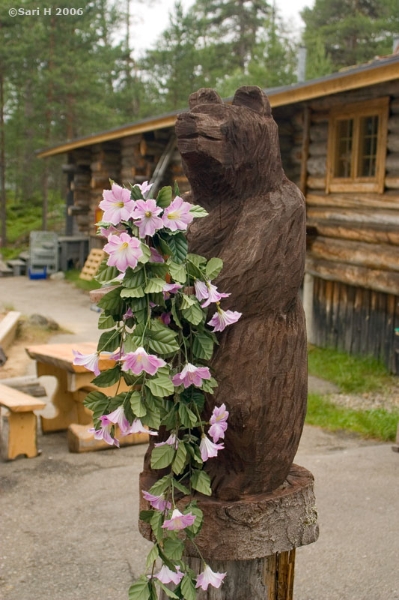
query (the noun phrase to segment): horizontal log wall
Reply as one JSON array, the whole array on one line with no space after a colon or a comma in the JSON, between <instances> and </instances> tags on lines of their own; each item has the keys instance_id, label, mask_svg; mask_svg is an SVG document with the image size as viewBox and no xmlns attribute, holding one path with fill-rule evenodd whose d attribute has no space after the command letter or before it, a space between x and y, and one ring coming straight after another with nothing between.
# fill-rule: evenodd
<instances>
[{"instance_id":1,"label":"horizontal log wall","mask_svg":"<svg viewBox=\"0 0 399 600\"><path fill-rule=\"evenodd\" d=\"M353 91L312 101L309 105L310 119L306 190L308 237L306 272L314 278L313 290L312 339L318 346L330 346L357 354L370 354L384 361L391 371L399 374L398 355L394 346L399 340L394 330L399 327L399 80L393 83ZM326 182L329 110L346 106L350 103L369 100L390 95L384 193L325 193Z\"/></svg>"},{"instance_id":2,"label":"horizontal log wall","mask_svg":"<svg viewBox=\"0 0 399 600\"><path fill-rule=\"evenodd\" d=\"M322 347L332 347L352 354L366 356L370 355L382 361L392 373L399 374L399 354L397 353L399 336L395 335L395 328L399 328L399 296L361 288L336 281L330 281L315 277L314 284L313 320L314 335L313 340L316 345Z\"/></svg>"}]
</instances>

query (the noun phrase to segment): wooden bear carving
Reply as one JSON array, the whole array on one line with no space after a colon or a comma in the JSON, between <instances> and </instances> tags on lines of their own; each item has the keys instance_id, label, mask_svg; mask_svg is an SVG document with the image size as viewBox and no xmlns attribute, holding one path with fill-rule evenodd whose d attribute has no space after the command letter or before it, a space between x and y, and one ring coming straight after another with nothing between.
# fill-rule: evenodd
<instances>
[{"instance_id":1,"label":"wooden bear carving","mask_svg":"<svg viewBox=\"0 0 399 600\"><path fill-rule=\"evenodd\" d=\"M220 344L217 348L212 363L219 385L214 396L209 398L209 413L214 404L225 403L230 414L224 450L207 462L206 469L211 477L215 497L224 500L235 500L249 495L271 492L283 483L289 471L298 447L305 417L307 394L307 353L304 314L298 295L304 272L305 248L305 203L301 192L284 174L280 156L277 126L272 117L268 100L259 87L243 87L236 91L232 105L224 104L214 90L202 89L190 96L190 112L179 115L176 126L178 146L192 191L192 201L201 205L209 212L209 217L194 222L189 231L189 250L207 257L216 256L224 260L224 268L216 281L219 291L231 292L231 296L223 301L222 308L242 312L242 318L219 335Z\"/></svg>"}]
</instances>

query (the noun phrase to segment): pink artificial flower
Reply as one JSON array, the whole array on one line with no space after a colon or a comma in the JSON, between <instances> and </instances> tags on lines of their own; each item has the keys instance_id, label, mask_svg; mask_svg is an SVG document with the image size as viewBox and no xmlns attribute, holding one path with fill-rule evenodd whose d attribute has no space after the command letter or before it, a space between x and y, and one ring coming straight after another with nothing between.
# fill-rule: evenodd
<instances>
[{"instance_id":1,"label":"pink artificial flower","mask_svg":"<svg viewBox=\"0 0 399 600\"><path fill-rule=\"evenodd\" d=\"M166 510L171 508L171 503L165 500L165 498L163 494L156 496L146 491L142 491L142 494L145 500L147 500L153 508L162 512Z\"/></svg>"},{"instance_id":2,"label":"pink artificial flower","mask_svg":"<svg viewBox=\"0 0 399 600\"><path fill-rule=\"evenodd\" d=\"M217 443L219 439L224 438L225 436L225 432L228 426L226 422L223 422L219 423L215 423L211 425L208 432L209 434L212 438L214 443Z\"/></svg>"},{"instance_id":3,"label":"pink artificial flower","mask_svg":"<svg viewBox=\"0 0 399 600\"><path fill-rule=\"evenodd\" d=\"M171 434L166 441L161 442L159 443L155 443L154 446L157 447L165 445L167 445L174 446L176 450L178 446L178 440L175 434Z\"/></svg>"},{"instance_id":4,"label":"pink artificial flower","mask_svg":"<svg viewBox=\"0 0 399 600\"><path fill-rule=\"evenodd\" d=\"M123 317L124 320L135 317L134 316L134 314L131 308L132 307L128 307L128 308L124 314Z\"/></svg>"},{"instance_id":5,"label":"pink artificial flower","mask_svg":"<svg viewBox=\"0 0 399 600\"><path fill-rule=\"evenodd\" d=\"M135 223L139 229L139 234L141 238L148 236L153 236L157 230L163 228L163 222L161 218L157 216L162 212L162 208L158 207L154 199L149 199L145 201L141 199L137 201L132 215L133 219L138 219Z\"/></svg>"},{"instance_id":6,"label":"pink artificial flower","mask_svg":"<svg viewBox=\"0 0 399 600\"><path fill-rule=\"evenodd\" d=\"M154 355L149 354L140 346L136 351L126 354L124 358L124 364L122 368L123 371L132 371L136 375L140 375L144 371L153 376L158 370L160 368L166 365L166 362Z\"/></svg>"},{"instance_id":7,"label":"pink artificial flower","mask_svg":"<svg viewBox=\"0 0 399 600\"><path fill-rule=\"evenodd\" d=\"M218 453L218 451L224 449L224 444L219 444L213 443L207 436L203 434L201 438L200 448L201 458L205 463L209 458L216 457Z\"/></svg>"},{"instance_id":8,"label":"pink artificial flower","mask_svg":"<svg viewBox=\"0 0 399 600\"><path fill-rule=\"evenodd\" d=\"M163 323L168 327L171 321L171 313L169 312L163 312L160 317Z\"/></svg>"},{"instance_id":9,"label":"pink artificial flower","mask_svg":"<svg viewBox=\"0 0 399 600\"><path fill-rule=\"evenodd\" d=\"M208 432L213 439L214 444L221 438L225 438L224 434L228 427L227 420L229 413L226 409L225 403L220 406L214 408L211 416L210 421L211 426Z\"/></svg>"},{"instance_id":10,"label":"pink artificial flower","mask_svg":"<svg viewBox=\"0 0 399 600\"><path fill-rule=\"evenodd\" d=\"M204 571L198 575L197 579L196 588L201 587L202 590L207 590L209 585L216 588L219 588L223 581L226 575L226 573L213 572L211 568L206 564Z\"/></svg>"},{"instance_id":11,"label":"pink artificial flower","mask_svg":"<svg viewBox=\"0 0 399 600\"><path fill-rule=\"evenodd\" d=\"M83 354L78 351L73 350L74 357L73 362L74 365L84 366L88 370L93 372L96 376L100 375L99 362L99 353L94 353L86 355Z\"/></svg>"},{"instance_id":12,"label":"pink artificial flower","mask_svg":"<svg viewBox=\"0 0 399 600\"><path fill-rule=\"evenodd\" d=\"M231 310L224 311L218 307L217 311L210 320L207 324L214 327L213 332L219 331L220 332L224 330L227 326L234 323L238 321L242 314L236 311L229 311Z\"/></svg>"},{"instance_id":13,"label":"pink artificial flower","mask_svg":"<svg viewBox=\"0 0 399 600\"><path fill-rule=\"evenodd\" d=\"M210 305L208 304L219 302L223 298L230 296L230 293L222 293L217 291L217 287L210 283L210 281L203 282L197 279L194 283L195 290L198 301L204 300L206 301L200 305L204 308Z\"/></svg>"},{"instance_id":14,"label":"pink artificial flower","mask_svg":"<svg viewBox=\"0 0 399 600\"><path fill-rule=\"evenodd\" d=\"M124 409L122 405L115 410L111 413L107 415L104 415L100 418L103 425L116 424L119 426L120 431L123 436L128 435L130 427L131 427L129 422L125 415Z\"/></svg>"},{"instance_id":15,"label":"pink artificial flower","mask_svg":"<svg viewBox=\"0 0 399 600\"><path fill-rule=\"evenodd\" d=\"M202 387L202 379L211 379L211 374L208 367L197 367L191 364L192 363L187 363L183 369L180 374L176 374L172 379L173 384L176 386L183 384L186 389L191 385L198 387Z\"/></svg>"},{"instance_id":16,"label":"pink artificial flower","mask_svg":"<svg viewBox=\"0 0 399 600\"><path fill-rule=\"evenodd\" d=\"M139 418L135 418L133 422L128 431L127 434L138 433L145 433L150 435L157 436L158 434L157 432L149 430L143 426L142 422Z\"/></svg>"},{"instance_id":17,"label":"pink artificial flower","mask_svg":"<svg viewBox=\"0 0 399 600\"><path fill-rule=\"evenodd\" d=\"M197 517L191 513L183 515L178 509L174 509L171 517L169 520L165 520L162 527L171 531L176 530L181 530L192 525Z\"/></svg>"},{"instance_id":18,"label":"pink artificial flower","mask_svg":"<svg viewBox=\"0 0 399 600\"><path fill-rule=\"evenodd\" d=\"M128 267L134 269L137 265L138 259L142 257L143 253L141 249L139 240L137 238L131 237L126 233L121 233L121 236L112 235L108 238L108 242L104 247L104 251L109 254L107 265L116 267L120 272L125 272Z\"/></svg>"},{"instance_id":19,"label":"pink artificial flower","mask_svg":"<svg viewBox=\"0 0 399 600\"><path fill-rule=\"evenodd\" d=\"M165 565L163 565L159 572L153 576L158 579L161 583L166 584L173 582L176 585L178 585L183 577L184 577L184 573L180 573L180 567L178 566L176 567L177 571L175 572L170 569Z\"/></svg>"},{"instance_id":20,"label":"pink artificial flower","mask_svg":"<svg viewBox=\"0 0 399 600\"><path fill-rule=\"evenodd\" d=\"M146 181L141 184L134 184L136 185L133 187L138 187L143 195L148 191L150 190L153 184L149 184L148 181Z\"/></svg>"},{"instance_id":21,"label":"pink artificial flower","mask_svg":"<svg viewBox=\"0 0 399 600\"><path fill-rule=\"evenodd\" d=\"M124 229L119 229L119 228L112 225L108 228L102 227L99 228L99 235L100 235L108 239L108 237L112 234L118 235L121 233L127 231L123 228Z\"/></svg>"},{"instance_id":22,"label":"pink artificial flower","mask_svg":"<svg viewBox=\"0 0 399 600\"><path fill-rule=\"evenodd\" d=\"M163 225L172 231L182 230L186 230L188 225L193 221L194 215L189 211L192 207L191 203L186 202L180 197L177 195L170 205L164 209L164 212L162 217Z\"/></svg>"},{"instance_id":23,"label":"pink artificial flower","mask_svg":"<svg viewBox=\"0 0 399 600\"><path fill-rule=\"evenodd\" d=\"M134 208L134 202L131 198L130 191L114 183L112 186L111 190L103 190L103 199L100 203L99 206L104 212L103 220L116 225L123 220L127 220L131 217L131 213Z\"/></svg>"},{"instance_id":24,"label":"pink artificial flower","mask_svg":"<svg viewBox=\"0 0 399 600\"><path fill-rule=\"evenodd\" d=\"M165 283L165 284L162 291L164 299L166 299L170 298L170 295L173 294L177 293L177 291L183 287L181 284L177 283Z\"/></svg>"},{"instance_id":25,"label":"pink artificial flower","mask_svg":"<svg viewBox=\"0 0 399 600\"><path fill-rule=\"evenodd\" d=\"M110 445L114 445L118 448L120 446L119 441L111 436L110 430L113 424L103 422L103 417L100 417L101 424L101 428L98 430L91 428L87 431L94 433L94 438L97 440L102 440Z\"/></svg>"},{"instance_id":26,"label":"pink artificial flower","mask_svg":"<svg viewBox=\"0 0 399 600\"><path fill-rule=\"evenodd\" d=\"M150 262L160 263L164 263L165 261L163 257L161 255L155 248L151 247L150 248L150 254L151 254L150 258Z\"/></svg>"}]
</instances>

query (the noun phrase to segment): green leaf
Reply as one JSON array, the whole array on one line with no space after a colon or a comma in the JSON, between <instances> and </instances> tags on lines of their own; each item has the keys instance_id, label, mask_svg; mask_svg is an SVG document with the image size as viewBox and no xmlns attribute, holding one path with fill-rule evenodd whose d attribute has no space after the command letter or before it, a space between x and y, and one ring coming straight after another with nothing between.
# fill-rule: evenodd
<instances>
[{"instance_id":1,"label":"green leaf","mask_svg":"<svg viewBox=\"0 0 399 600\"><path fill-rule=\"evenodd\" d=\"M150 248L145 244L142 242L140 243L140 247L141 249L143 254L138 260L139 263L144 264L148 262L150 260L151 256Z\"/></svg>"},{"instance_id":2,"label":"green leaf","mask_svg":"<svg viewBox=\"0 0 399 600\"><path fill-rule=\"evenodd\" d=\"M152 263L151 262L149 270L147 267L147 271L150 271L151 274L164 280L164 284L165 282L165 277L169 270L168 265L165 263Z\"/></svg>"},{"instance_id":3,"label":"green leaf","mask_svg":"<svg viewBox=\"0 0 399 600\"><path fill-rule=\"evenodd\" d=\"M95 280L103 284L111 281L119 275L119 271L116 267L112 266L108 266L105 259L100 266L97 273L94 277Z\"/></svg>"},{"instance_id":4,"label":"green leaf","mask_svg":"<svg viewBox=\"0 0 399 600\"><path fill-rule=\"evenodd\" d=\"M154 396L161 397L166 397L174 393L174 385L170 378L163 376L159 376L155 378L147 380L145 384L151 391Z\"/></svg>"},{"instance_id":5,"label":"green leaf","mask_svg":"<svg viewBox=\"0 0 399 600\"><path fill-rule=\"evenodd\" d=\"M138 391L134 391L131 395L129 401L130 399L130 404L133 412L136 417L140 418L146 415L147 411L147 410L142 400L141 395Z\"/></svg>"},{"instance_id":6,"label":"green leaf","mask_svg":"<svg viewBox=\"0 0 399 600\"><path fill-rule=\"evenodd\" d=\"M163 425L169 430L173 429L175 427L176 423L176 414L178 409L177 404L174 404L171 410L163 417L162 421L162 425Z\"/></svg>"},{"instance_id":7,"label":"green leaf","mask_svg":"<svg viewBox=\"0 0 399 600\"><path fill-rule=\"evenodd\" d=\"M196 279L203 280L205 277L204 273L201 271L199 267L194 264L194 263L187 259L187 269L188 273L191 277Z\"/></svg>"},{"instance_id":8,"label":"green leaf","mask_svg":"<svg viewBox=\"0 0 399 600\"><path fill-rule=\"evenodd\" d=\"M214 346L213 340L207 335L203 333L195 333L194 336L192 348L193 353L197 358L205 360L209 360L212 358Z\"/></svg>"},{"instance_id":9,"label":"green leaf","mask_svg":"<svg viewBox=\"0 0 399 600\"><path fill-rule=\"evenodd\" d=\"M180 347L176 340L177 333L156 320L151 320L150 328L147 332L149 346L158 354L169 354L178 351Z\"/></svg>"},{"instance_id":10,"label":"green leaf","mask_svg":"<svg viewBox=\"0 0 399 600\"><path fill-rule=\"evenodd\" d=\"M105 315L103 312L99 317L98 325L98 329L110 329L114 327L115 325L115 321L111 315Z\"/></svg>"},{"instance_id":11,"label":"green leaf","mask_svg":"<svg viewBox=\"0 0 399 600\"><path fill-rule=\"evenodd\" d=\"M162 589L169 598L175 599L179 600L179 596L178 596L172 591L168 588L161 582L157 578L156 585L157 585Z\"/></svg>"},{"instance_id":12,"label":"green leaf","mask_svg":"<svg viewBox=\"0 0 399 600\"><path fill-rule=\"evenodd\" d=\"M116 366L103 372L92 380L92 384L99 387L109 387L116 383L120 380L121 372L120 366L116 364Z\"/></svg>"},{"instance_id":13,"label":"green leaf","mask_svg":"<svg viewBox=\"0 0 399 600\"><path fill-rule=\"evenodd\" d=\"M197 424L198 420L197 416L184 404L181 402L179 405L179 415L182 423L184 427L188 428L192 428Z\"/></svg>"},{"instance_id":14,"label":"green leaf","mask_svg":"<svg viewBox=\"0 0 399 600\"><path fill-rule=\"evenodd\" d=\"M173 483L174 487L178 489L180 492L186 496L189 496L190 494L190 490L185 486L175 479L174 478Z\"/></svg>"},{"instance_id":15,"label":"green leaf","mask_svg":"<svg viewBox=\"0 0 399 600\"><path fill-rule=\"evenodd\" d=\"M211 496L212 494L210 477L205 471L201 470L193 470L191 478L191 483L193 488L204 495Z\"/></svg>"},{"instance_id":16,"label":"green leaf","mask_svg":"<svg viewBox=\"0 0 399 600\"><path fill-rule=\"evenodd\" d=\"M217 277L223 267L223 262L221 259L217 258L214 257L209 260L206 266L206 276L208 280L211 280Z\"/></svg>"},{"instance_id":17,"label":"green leaf","mask_svg":"<svg viewBox=\"0 0 399 600\"><path fill-rule=\"evenodd\" d=\"M178 475L182 472L185 466L186 462L187 455L187 451L183 442L180 441L178 447L177 451L172 464L172 469L175 474Z\"/></svg>"},{"instance_id":18,"label":"green leaf","mask_svg":"<svg viewBox=\"0 0 399 600\"><path fill-rule=\"evenodd\" d=\"M174 182L174 186L173 190L174 196L180 196L180 192L179 187L177 181Z\"/></svg>"},{"instance_id":19,"label":"green leaf","mask_svg":"<svg viewBox=\"0 0 399 600\"><path fill-rule=\"evenodd\" d=\"M171 477L170 475L166 475L160 479L150 488L149 493L158 496L162 494L169 488L171 481Z\"/></svg>"},{"instance_id":20,"label":"green leaf","mask_svg":"<svg viewBox=\"0 0 399 600\"><path fill-rule=\"evenodd\" d=\"M115 329L116 330L107 331L101 334L97 347L97 351L102 352L102 351L113 352L119 347L120 343L120 331Z\"/></svg>"},{"instance_id":21,"label":"green leaf","mask_svg":"<svg viewBox=\"0 0 399 600\"><path fill-rule=\"evenodd\" d=\"M154 510L141 510L139 514L139 520L144 521L142 522L150 523L153 515L154 514Z\"/></svg>"},{"instance_id":22,"label":"green leaf","mask_svg":"<svg viewBox=\"0 0 399 600\"><path fill-rule=\"evenodd\" d=\"M146 286L144 289L145 293L155 293L162 292L163 289L165 285L165 280L158 278L153 278L148 281Z\"/></svg>"},{"instance_id":23,"label":"green leaf","mask_svg":"<svg viewBox=\"0 0 399 600\"><path fill-rule=\"evenodd\" d=\"M170 236L167 243L171 251L171 255L175 263L182 264L185 260L187 255L188 245L187 240L185 236L182 232L178 232L176 235Z\"/></svg>"},{"instance_id":24,"label":"green leaf","mask_svg":"<svg viewBox=\"0 0 399 600\"><path fill-rule=\"evenodd\" d=\"M142 423L148 427L152 429L158 430L160 426L161 420L159 408L157 408L147 407L147 410L146 415L142 417Z\"/></svg>"},{"instance_id":25,"label":"green leaf","mask_svg":"<svg viewBox=\"0 0 399 600\"><path fill-rule=\"evenodd\" d=\"M167 444L162 446L154 447L151 454L151 468L156 469L162 469L168 466L172 463L174 457L175 451L174 447Z\"/></svg>"},{"instance_id":26,"label":"green leaf","mask_svg":"<svg viewBox=\"0 0 399 600\"><path fill-rule=\"evenodd\" d=\"M185 600L196 600L197 596L196 589L193 582L191 578L186 574L183 578L180 584L181 589Z\"/></svg>"},{"instance_id":27,"label":"green leaf","mask_svg":"<svg viewBox=\"0 0 399 600\"><path fill-rule=\"evenodd\" d=\"M163 536L163 531L162 527L163 521L163 514L158 511L153 511L153 516L152 516L150 524L155 537L157 541L161 541Z\"/></svg>"},{"instance_id":28,"label":"green leaf","mask_svg":"<svg viewBox=\"0 0 399 600\"><path fill-rule=\"evenodd\" d=\"M144 296L144 291L143 289L141 286L134 288L124 288L121 292L121 297L124 298L140 298Z\"/></svg>"},{"instance_id":29,"label":"green leaf","mask_svg":"<svg viewBox=\"0 0 399 600\"><path fill-rule=\"evenodd\" d=\"M163 551L167 558L173 561L181 559L183 554L184 548L184 543L180 539L166 538L163 547Z\"/></svg>"},{"instance_id":30,"label":"green leaf","mask_svg":"<svg viewBox=\"0 0 399 600\"><path fill-rule=\"evenodd\" d=\"M126 288L136 288L143 285L145 281L145 271L142 265L138 265L135 269L129 267L126 271L123 281L123 286Z\"/></svg>"},{"instance_id":31,"label":"green leaf","mask_svg":"<svg viewBox=\"0 0 399 600\"><path fill-rule=\"evenodd\" d=\"M206 258L200 255L195 254L191 253L187 253L187 259L197 267L199 268L207 262Z\"/></svg>"},{"instance_id":32,"label":"green leaf","mask_svg":"<svg viewBox=\"0 0 399 600\"><path fill-rule=\"evenodd\" d=\"M190 506L189 508L191 513L196 516L196 518L193 524L188 528L194 535L198 534L202 526L203 520L203 513L201 509L196 506Z\"/></svg>"},{"instance_id":33,"label":"green leaf","mask_svg":"<svg viewBox=\"0 0 399 600\"><path fill-rule=\"evenodd\" d=\"M214 393L213 387L214 388L218 386L216 379L215 380L212 376L209 380L202 380L202 389L206 392L212 394Z\"/></svg>"},{"instance_id":34,"label":"green leaf","mask_svg":"<svg viewBox=\"0 0 399 600\"><path fill-rule=\"evenodd\" d=\"M191 213L197 218L202 218L208 216L209 213L202 207L198 205L193 205L190 209L190 213Z\"/></svg>"},{"instance_id":35,"label":"green leaf","mask_svg":"<svg viewBox=\"0 0 399 600\"><path fill-rule=\"evenodd\" d=\"M180 308L183 310L189 308L198 302L194 296L189 296L183 293L182 295L182 299Z\"/></svg>"},{"instance_id":36,"label":"green leaf","mask_svg":"<svg viewBox=\"0 0 399 600\"><path fill-rule=\"evenodd\" d=\"M203 311L198 303L197 303L187 309L182 310L182 314L186 320L193 324L193 325L197 325L204 319L205 315L204 311Z\"/></svg>"},{"instance_id":37,"label":"green leaf","mask_svg":"<svg viewBox=\"0 0 399 600\"><path fill-rule=\"evenodd\" d=\"M172 300L171 307L171 311L175 324L181 329L182 329L182 325L178 314L177 311L176 304L176 300L174 297Z\"/></svg>"},{"instance_id":38,"label":"green leaf","mask_svg":"<svg viewBox=\"0 0 399 600\"><path fill-rule=\"evenodd\" d=\"M196 463L201 466L203 463L200 452L199 447L196 445L192 445L188 443L187 442L186 447L188 452Z\"/></svg>"},{"instance_id":39,"label":"green leaf","mask_svg":"<svg viewBox=\"0 0 399 600\"><path fill-rule=\"evenodd\" d=\"M131 197L135 200L143 199L143 196L141 191L137 184L131 187Z\"/></svg>"},{"instance_id":40,"label":"green leaf","mask_svg":"<svg viewBox=\"0 0 399 600\"><path fill-rule=\"evenodd\" d=\"M172 190L171 186L164 186L166 187L161 188L157 196L156 202L159 207L164 208L168 207L171 204L172 200Z\"/></svg>"},{"instance_id":41,"label":"green leaf","mask_svg":"<svg viewBox=\"0 0 399 600\"><path fill-rule=\"evenodd\" d=\"M178 264L173 261L169 259L168 262L170 273L174 281L184 284L186 281L187 277L187 273L185 264Z\"/></svg>"},{"instance_id":42,"label":"green leaf","mask_svg":"<svg viewBox=\"0 0 399 600\"><path fill-rule=\"evenodd\" d=\"M99 423L99 419L102 415L108 411L109 401L109 397L99 391L91 391L86 397L83 403L85 407L93 412L93 421L95 428Z\"/></svg>"},{"instance_id":43,"label":"green leaf","mask_svg":"<svg viewBox=\"0 0 399 600\"><path fill-rule=\"evenodd\" d=\"M172 251L170 247L166 241L159 235L158 240L161 252L165 257L168 257L172 255Z\"/></svg>"},{"instance_id":44,"label":"green leaf","mask_svg":"<svg viewBox=\"0 0 399 600\"><path fill-rule=\"evenodd\" d=\"M129 589L129 600L150 600L150 586L148 581L146 577L147 580L141 579L135 582Z\"/></svg>"},{"instance_id":45,"label":"green leaf","mask_svg":"<svg viewBox=\"0 0 399 600\"><path fill-rule=\"evenodd\" d=\"M147 568L151 568L153 564L157 559L159 557L159 553L157 545L154 545L149 553L147 557L146 564L146 566Z\"/></svg>"},{"instance_id":46,"label":"green leaf","mask_svg":"<svg viewBox=\"0 0 399 600\"><path fill-rule=\"evenodd\" d=\"M114 313L116 311L121 312L122 302L120 298L121 286L117 286L119 287L114 288L102 297L98 303L99 307Z\"/></svg>"},{"instance_id":47,"label":"green leaf","mask_svg":"<svg viewBox=\"0 0 399 600\"><path fill-rule=\"evenodd\" d=\"M132 310L135 316L137 312L141 310L145 310L147 307L147 300L145 296L144 297L130 300L129 303Z\"/></svg>"}]
</instances>

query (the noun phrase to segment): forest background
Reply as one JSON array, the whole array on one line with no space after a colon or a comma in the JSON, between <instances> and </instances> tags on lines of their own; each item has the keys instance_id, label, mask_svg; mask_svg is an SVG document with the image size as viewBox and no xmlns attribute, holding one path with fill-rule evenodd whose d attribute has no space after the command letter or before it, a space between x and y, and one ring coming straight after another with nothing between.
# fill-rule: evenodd
<instances>
[{"instance_id":1,"label":"forest background","mask_svg":"<svg viewBox=\"0 0 399 600\"><path fill-rule=\"evenodd\" d=\"M177 0L163 32L158 38L149 40L148 48L136 57L134 38L135 15L140 14L140 0L63 0L62 5L69 14L62 19L54 13L44 16L12 18L8 13L15 5L14 0L2 0L0 10L0 233L2 254L12 252L26 240L29 229L62 228L65 190L61 166L63 157L41 160L36 159L37 150L71 139L186 107L189 94L201 87L213 87L224 97L231 96L239 85L258 85L265 89L296 82L298 53L300 46L307 49L306 79L314 78L391 53L394 38L399 35L399 0L315 0L315 5L300 12L304 27L300 34L294 32L281 16L271 0L198 0L186 11ZM31 0L20 0L18 6L26 11L38 9L38 3Z\"/></svg>"}]
</instances>

